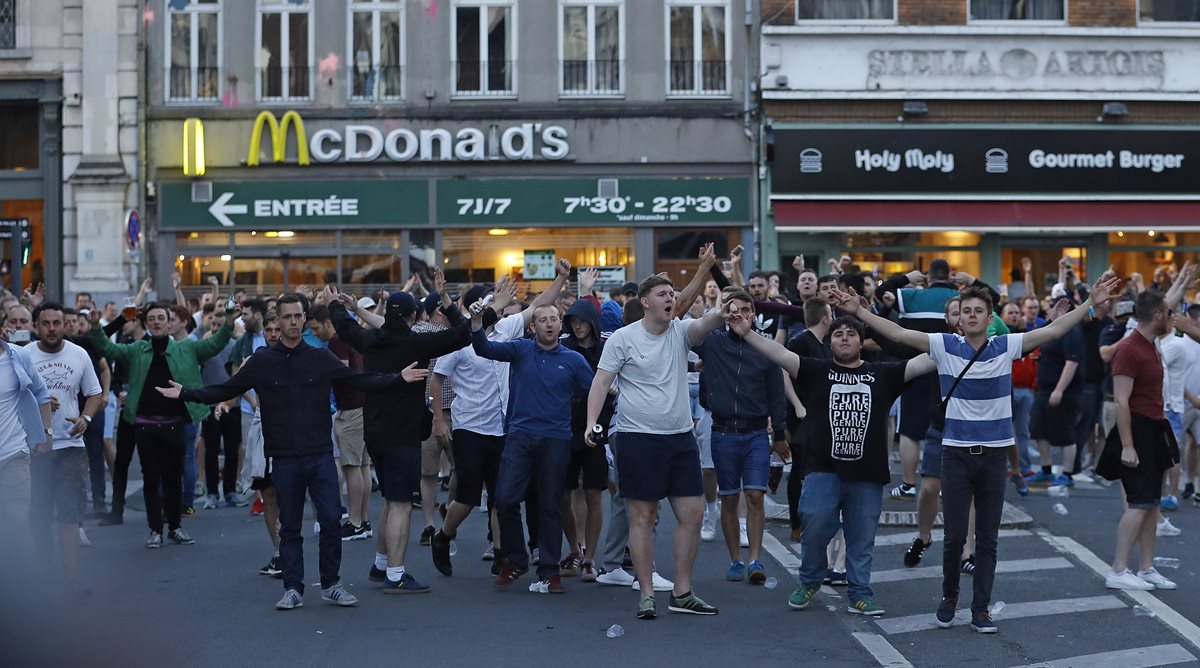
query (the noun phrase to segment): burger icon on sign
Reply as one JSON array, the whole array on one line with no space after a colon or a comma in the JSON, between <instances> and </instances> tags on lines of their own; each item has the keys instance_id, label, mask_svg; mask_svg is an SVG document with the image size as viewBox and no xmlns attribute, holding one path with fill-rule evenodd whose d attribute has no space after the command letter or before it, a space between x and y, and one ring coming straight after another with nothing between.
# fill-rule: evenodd
<instances>
[{"instance_id":1,"label":"burger icon on sign","mask_svg":"<svg viewBox=\"0 0 1200 668\"><path fill-rule=\"evenodd\" d=\"M821 173L823 170L823 157L821 151L812 147L804 149L800 153L800 169L801 173Z\"/></svg>"},{"instance_id":2,"label":"burger icon on sign","mask_svg":"<svg viewBox=\"0 0 1200 668\"><path fill-rule=\"evenodd\" d=\"M985 170L988 173L1001 174L1008 172L1008 155L1005 150L998 148L992 148L987 151L985 155Z\"/></svg>"}]
</instances>

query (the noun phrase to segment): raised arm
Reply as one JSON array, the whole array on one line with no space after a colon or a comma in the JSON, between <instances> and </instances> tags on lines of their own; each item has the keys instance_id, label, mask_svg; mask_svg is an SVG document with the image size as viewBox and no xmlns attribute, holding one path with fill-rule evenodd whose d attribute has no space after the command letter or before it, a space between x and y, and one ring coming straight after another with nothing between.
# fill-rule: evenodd
<instances>
[{"instance_id":1,"label":"raised arm","mask_svg":"<svg viewBox=\"0 0 1200 668\"><path fill-rule=\"evenodd\" d=\"M1186 262L1180 271L1172 285L1165 295L1165 300L1173 312L1183 301L1186 291L1194 281L1196 276L1196 266L1190 262Z\"/></svg>"},{"instance_id":2,"label":"raised arm","mask_svg":"<svg viewBox=\"0 0 1200 668\"><path fill-rule=\"evenodd\" d=\"M1074 327L1082 322L1085 316L1093 305L1099 305L1108 301L1110 295L1119 285L1120 279L1116 277L1111 277L1107 279L1102 279L1092 286L1091 297L1077 308L1055 319L1047 325L1027 333L1022 338L1022 355L1050 341L1060 338L1065 335Z\"/></svg>"},{"instance_id":3,"label":"raised arm","mask_svg":"<svg viewBox=\"0 0 1200 668\"><path fill-rule=\"evenodd\" d=\"M532 321L533 314L537 308L554 304L567 283L571 267L571 263L564 258L559 258L556 265L556 276L550 287L537 296L531 303L529 308L522 312L524 325L528 327Z\"/></svg>"},{"instance_id":4,"label":"raised arm","mask_svg":"<svg viewBox=\"0 0 1200 668\"><path fill-rule=\"evenodd\" d=\"M339 337L360 352L366 349L369 344L366 330L357 323L347 312L341 301L339 300L330 303L329 307L331 320Z\"/></svg>"},{"instance_id":5,"label":"raised arm","mask_svg":"<svg viewBox=\"0 0 1200 668\"><path fill-rule=\"evenodd\" d=\"M701 293L708 279L709 273L709 268L715 264L715 257L714 244L710 242L702 245L699 254L699 267L689 282L676 298L676 304L682 307L676 309L677 313L675 317L680 318L684 316Z\"/></svg>"},{"instance_id":6,"label":"raised arm","mask_svg":"<svg viewBox=\"0 0 1200 668\"><path fill-rule=\"evenodd\" d=\"M859 319L874 332L890 340L907 346L920 352L929 353L929 340L927 334L914 330L909 330L890 320L871 313L868 308L864 307L857 296L843 292L835 288L831 292L831 302L846 313Z\"/></svg>"},{"instance_id":7,"label":"raised arm","mask_svg":"<svg viewBox=\"0 0 1200 668\"><path fill-rule=\"evenodd\" d=\"M714 309L700 318L692 320L687 323L688 328L687 332L689 346L696 346L703 342L706 336L720 327L724 324L724 317L722 309Z\"/></svg>"},{"instance_id":8,"label":"raised arm","mask_svg":"<svg viewBox=\"0 0 1200 668\"><path fill-rule=\"evenodd\" d=\"M774 340L770 340L753 332L751 322L740 314L732 311L725 316L731 330L770 361L781 367L793 378L797 377L799 368L799 357ZM718 310L712 313L720 313Z\"/></svg>"}]
</instances>

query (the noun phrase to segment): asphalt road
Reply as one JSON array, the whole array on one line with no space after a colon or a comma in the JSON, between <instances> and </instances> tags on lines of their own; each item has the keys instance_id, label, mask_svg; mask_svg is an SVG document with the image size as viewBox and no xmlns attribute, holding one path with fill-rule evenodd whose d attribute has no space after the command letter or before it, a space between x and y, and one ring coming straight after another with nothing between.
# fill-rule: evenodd
<instances>
[{"instance_id":1,"label":"asphalt road","mask_svg":"<svg viewBox=\"0 0 1200 668\"><path fill-rule=\"evenodd\" d=\"M1046 662L1050 665L1139 666L1200 664L1200 600L1193 594L1200 581L1200 509L1188 504L1171 518L1184 535L1160 539L1158 555L1180 558L1180 568L1163 572L1180 584L1180 590L1132 595L1106 590L1098 572L1111 557L1120 502L1116 489L1084 485L1065 500L1047 498L1044 492L1009 500L1033 516L1033 526L1003 533L994 599L1007 605L997 616L1000 634L980 637L963 624L944 630L930 627L940 593L940 544L933 545L919 569L904 569L900 559L914 532L910 529L881 529L875 554L875 598L888 614L873 620L845 613L845 590L826 588L808 611L789 611L785 602L794 585L798 546L789 545L786 525L769 526L767 570L781 582L773 589L723 581L728 559L721 539L700 545L695 590L721 612L706 618L669 613L662 593L657 621L636 621L637 594L629 589L568 580L565 597L526 592L529 575L508 593L493 592L488 563L478 559L485 547L483 514L472 515L459 534L454 578L439 576L413 531L407 569L434 589L428 596L385 596L366 578L374 550L373 540L344 543L342 580L362 601L356 609L323 606L316 582L316 544L306 523L306 603L302 610L275 612L282 582L256 574L270 553L261 519L248 517L246 508L203 511L184 522L198 543L146 551L144 518L131 509L122 527L86 526L94 546L82 552L82 569L94 594L84 601L65 596L58 582L9 571L0 616L0 653L11 666L407 665L570 666L798 664L861 666L1018 666ZM670 578L670 511L661 521L656 548L661 572ZM604 631L614 623L624 627L624 636L610 640ZM912 509L912 503L887 500L885 510ZM1135 604L1157 612L1152 618L1135 615ZM1070 514L1058 516L1050 507L1061 500ZM971 581L963 577L964 601Z\"/></svg>"}]
</instances>

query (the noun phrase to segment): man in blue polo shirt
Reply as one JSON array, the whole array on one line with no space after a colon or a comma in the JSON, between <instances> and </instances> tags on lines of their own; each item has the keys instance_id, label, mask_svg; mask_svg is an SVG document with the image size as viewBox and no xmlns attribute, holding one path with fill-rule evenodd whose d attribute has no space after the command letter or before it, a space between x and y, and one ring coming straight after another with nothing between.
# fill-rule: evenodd
<instances>
[{"instance_id":1,"label":"man in blue polo shirt","mask_svg":"<svg viewBox=\"0 0 1200 668\"><path fill-rule=\"evenodd\" d=\"M991 298L987 290L972 286L961 291L960 335L915 332L861 308L857 297L835 290L832 301L846 312L857 317L878 334L926 353L937 363L941 396L945 397L959 378L958 385L945 401L942 478L945 531L943 563L943 597L936 613L938 627L949 628L954 621L959 593L960 557L968 529L968 519L972 501L976 511L976 562L973 581L972 628L981 634L998 632L988 610L996 566L998 533L1002 511L1008 459L1007 448L1014 444L1011 407L1011 366L1025 353L1066 335L1094 306L1106 302L1120 281L1114 277L1096 282L1089 298L1078 308L1053 320L1051 324L1030 332L987 337L987 330L994 317Z\"/></svg>"},{"instance_id":2,"label":"man in blue polo shirt","mask_svg":"<svg viewBox=\"0 0 1200 668\"><path fill-rule=\"evenodd\" d=\"M559 573L562 541L562 505L567 467L570 457L572 397L587 397L594 373L582 354L561 346L562 317L556 305L545 305L534 308L531 323L536 338L501 342L488 340L483 327L483 303L478 302L470 308L473 350L481 357L510 363L509 427L502 456L496 491L496 504L504 561L494 584L497 590L507 590L519 576L528 570L529 555L525 551L519 508L532 478L538 488L539 544L538 582L531 587L531 592L565 594Z\"/></svg>"}]
</instances>

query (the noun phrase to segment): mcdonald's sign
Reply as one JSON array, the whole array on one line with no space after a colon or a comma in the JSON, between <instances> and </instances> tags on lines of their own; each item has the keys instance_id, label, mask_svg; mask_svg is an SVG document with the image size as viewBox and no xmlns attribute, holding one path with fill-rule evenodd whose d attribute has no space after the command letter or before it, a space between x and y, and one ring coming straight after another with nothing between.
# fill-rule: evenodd
<instances>
[{"instance_id":1,"label":"mcdonald's sign","mask_svg":"<svg viewBox=\"0 0 1200 668\"><path fill-rule=\"evenodd\" d=\"M247 166L258 166L260 162L262 132L264 125L269 127L271 138L274 163L282 163L286 156L288 129L294 125L297 142L297 152L298 164L306 166L310 164L308 143L303 121L296 111L290 110L283 114L282 119L278 119L272 111L263 111L258 115L253 124L249 149L246 162Z\"/></svg>"},{"instance_id":2,"label":"mcdonald's sign","mask_svg":"<svg viewBox=\"0 0 1200 668\"><path fill-rule=\"evenodd\" d=\"M206 169L203 122L198 118L189 118L184 120L183 137L182 167L185 176L204 176Z\"/></svg>"}]
</instances>

